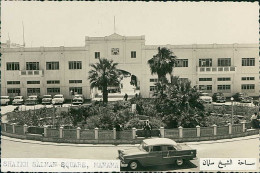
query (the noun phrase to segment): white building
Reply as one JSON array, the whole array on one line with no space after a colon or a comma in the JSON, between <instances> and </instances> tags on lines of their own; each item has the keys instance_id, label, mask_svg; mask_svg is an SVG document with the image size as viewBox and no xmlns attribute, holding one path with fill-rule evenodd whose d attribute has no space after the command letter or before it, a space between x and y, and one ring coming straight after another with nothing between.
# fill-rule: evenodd
<instances>
[{"instance_id":1,"label":"white building","mask_svg":"<svg viewBox=\"0 0 260 173\"><path fill-rule=\"evenodd\" d=\"M65 98L71 99L70 91L72 90L89 98L93 96L88 78L88 73L90 69L90 64L98 61L98 57L112 59L119 64L117 68L129 72L137 78L137 89L140 88L140 92L143 97L151 97L157 76L151 74L147 61L157 54L158 47L166 47L172 50L178 58L177 67L174 68L173 74L182 78L188 78L195 85L209 93L219 92L223 92L226 96L230 96L237 92L245 92L252 96L259 96L259 44L212 44L202 45L198 44L188 45L145 45L145 36L121 36L117 34L113 34L105 37L85 37L85 47L46 47L28 48L24 47L14 48L2 47L1 85L1 94L10 96L19 95L26 97L33 94L37 94L41 96L45 94L64 94Z\"/></svg>"}]
</instances>

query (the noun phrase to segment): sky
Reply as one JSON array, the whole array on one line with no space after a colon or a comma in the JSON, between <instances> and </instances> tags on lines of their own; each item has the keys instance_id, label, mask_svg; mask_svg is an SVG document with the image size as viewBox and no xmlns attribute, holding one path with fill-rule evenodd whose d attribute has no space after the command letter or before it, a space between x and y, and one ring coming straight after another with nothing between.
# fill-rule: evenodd
<instances>
[{"instance_id":1,"label":"sky","mask_svg":"<svg viewBox=\"0 0 260 173\"><path fill-rule=\"evenodd\" d=\"M158 2L78 2L64 1L60 2L18 1L1 1L1 42L5 42L10 38L12 43L23 44L23 24L26 47L53 46L67 46L69 47L85 45L85 36L102 37L110 35L114 33L114 15L115 17L115 32L120 35L127 36L136 36L145 35L146 45L161 45L170 44L174 45L189 44L210 44L214 43L221 44L246 43L259 43L259 25L258 21L259 15L259 8L258 3L242 2Z\"/></svg>"}]
</instances>

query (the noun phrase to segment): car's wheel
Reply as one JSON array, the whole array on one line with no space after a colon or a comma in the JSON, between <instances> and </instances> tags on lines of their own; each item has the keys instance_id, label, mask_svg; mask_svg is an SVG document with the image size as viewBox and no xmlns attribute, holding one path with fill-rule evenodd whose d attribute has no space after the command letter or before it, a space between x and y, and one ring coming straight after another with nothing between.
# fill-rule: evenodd
<instances>
[{"instance_id":1,"label":"car's wheel","mask_svg":"<svg viewBox=\"0 0 260 173\"><path fill-rule=\"evenodd\" d=\"M176 162L177 165L179 166L183 165L184 161L183 159L177 159Z\"/></svg>"},{"instance_id":2,"label":"car's wheel","mask_svg":"<svg viewBox=\"0 0 260 173\"><path fill-rule=\"evenodd\" d=\"M138 161L131 161L129 164L129 168L132 170L136 170L139 169L140 165Z\"/></svg>"}]
</instances>

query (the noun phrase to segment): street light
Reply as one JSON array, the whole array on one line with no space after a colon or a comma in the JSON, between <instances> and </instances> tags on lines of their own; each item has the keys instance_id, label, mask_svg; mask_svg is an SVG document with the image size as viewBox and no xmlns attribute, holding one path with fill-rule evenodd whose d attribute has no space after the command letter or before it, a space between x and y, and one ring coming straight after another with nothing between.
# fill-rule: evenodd
<instances>
[{"instance_id":1,"label":"street light","mask_svg":"<svg viewBox=\"0 0 260 173\"><path fill-rule=\"evenodd\" d=\"M231 108L231 125L233 125L233 102L234 98L232 96L231 99L231 105L232 103Z\"/></svg>"},{"instance_id":2,"label":"street light","mask_svg":"<svg viewBox=\"0 0 260 173\"><path fill-rule=\"evenodd\" d=\"M72 98L73 90L70 91L71 95L71 107L72 105Z\"/></svg>"}]
</instances>

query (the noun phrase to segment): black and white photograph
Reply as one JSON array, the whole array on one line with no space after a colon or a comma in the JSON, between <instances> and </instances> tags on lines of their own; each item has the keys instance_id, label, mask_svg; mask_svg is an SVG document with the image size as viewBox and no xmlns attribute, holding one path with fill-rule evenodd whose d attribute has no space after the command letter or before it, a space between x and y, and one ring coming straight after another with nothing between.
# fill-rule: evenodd
<instances>
[{"instance_id":1,"label":"black and white photograph","mask_svg":"<svg viewBox=\"0 0 260 173\"><path fill-rule=\"evenodd\" d=\"M259 21L259 2L150 2L50 1L1 1L1 8L1 142L1 172L119 172L123 171L156 172L160 171L175 172L259 172L259 160L260 94Z\"/></svg>"}]
</instances>

